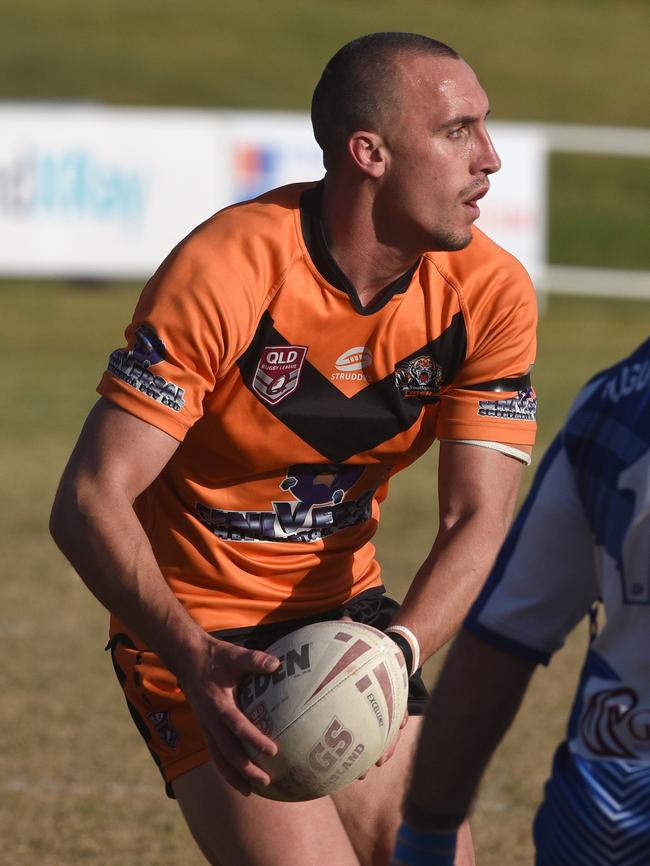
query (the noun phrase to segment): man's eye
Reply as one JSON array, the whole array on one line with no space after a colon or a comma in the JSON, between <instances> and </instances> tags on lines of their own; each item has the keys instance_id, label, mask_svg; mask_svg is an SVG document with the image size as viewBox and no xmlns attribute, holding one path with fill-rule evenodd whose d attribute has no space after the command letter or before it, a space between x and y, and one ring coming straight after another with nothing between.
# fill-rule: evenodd
<instances>
[{"instance_id":1,"label":"man's eye","mask_svg":"<svg viewBox=\"0 0 650 866\"><path fill-rule=\"evenodd\" d=\"M460 127L449 130L449 138L456 139L462 137L467 127Z\"/></svg>"}]
</instances>

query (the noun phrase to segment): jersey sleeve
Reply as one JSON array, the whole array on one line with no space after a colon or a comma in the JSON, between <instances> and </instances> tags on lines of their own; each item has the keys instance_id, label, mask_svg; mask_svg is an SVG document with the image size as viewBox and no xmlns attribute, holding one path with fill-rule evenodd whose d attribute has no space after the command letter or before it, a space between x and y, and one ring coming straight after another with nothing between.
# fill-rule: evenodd
<instances>
[{"instance_id":1,"label":"jersey sleeve","mask_svg":"<svg viewBox=\"0 0 650 866\"><path fill-rule=\"evenodd\" d=\"M535 442L537 398L530 377L536 350L537 307L535 290L525 269L514 258L507 256L493 274L478 268L467 291L458 289L467 329L467 352L465 361L454 380L442 394L437 431L438 438L492 441L530 446Z\"/></svg>"},{"instance_id":2,"label":"jersey sleeve","mask_svg":"<svg viewBox=\"0 0 650 866\"><path fill-rule=\"evenodd\" d=\"M182 441L188 430L202 415L204 397L214 389L215 383L232 361L255 314L249 295L230 280L225 280L215 265L215 251L200 238L189 238L172 252L146 286L137 305L133 318L125 333L127 345L112 352L107 369L98 386L98 392L130 413Z\"/></svg>"},{"instance_id":3,"label":"jersey sleeve","mask_svg":"<svg viewBox=\"0 0 650 866\"><path fill-rule=\"evenodd\" d=\"M567 635L599 597L592 536L576 487L575 478L560 435L558 436L543 458L530 493L508 535L485 587L468 614L464 626L486 641L536 662L547 663L554 652L561 647Z\"/></svg>"}]
</instances>

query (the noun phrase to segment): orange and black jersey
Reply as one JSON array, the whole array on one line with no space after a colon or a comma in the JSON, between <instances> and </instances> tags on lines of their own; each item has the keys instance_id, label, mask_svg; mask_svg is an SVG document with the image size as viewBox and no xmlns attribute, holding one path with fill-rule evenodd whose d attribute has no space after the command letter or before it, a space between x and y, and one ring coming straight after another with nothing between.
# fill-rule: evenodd
<instances>
[{"instance_id":1,"label":"orange and black jersey","mask_svg":"<svg viewBox=\"0 0 650 866\"><path fill-rule=\"evenodd\" d=\"M318 217L321 185L291 185L218 213L177 246L145 288L127 332L128 347L114 351L98 391L124 409L176 438L181 444L157 480L138 500L137 510L166 580L194 617L210 632L296 618L332 608L382 581L371 541L391 476L421 455L435 438L495 441L516 445L533 444L535 433L535 398L528 375L535 353L536 298L522 265L475 228L471 244L462 251L427 253L370 306L361 308L355 290L329 254Z\"/></svg>"}]
</instances>

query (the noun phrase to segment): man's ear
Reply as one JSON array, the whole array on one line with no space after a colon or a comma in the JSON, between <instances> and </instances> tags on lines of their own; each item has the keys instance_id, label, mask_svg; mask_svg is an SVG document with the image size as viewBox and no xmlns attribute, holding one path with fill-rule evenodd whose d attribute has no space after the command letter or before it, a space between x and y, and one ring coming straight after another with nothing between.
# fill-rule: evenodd
<instances>
[{"instance_id":1,"label":"man's ear","mask_svg":"<svg viewBox=\"0 0 650 866\"><path fill-rule=\"evenodd\" d=\"M381 177L386 169L386 153L382 137L378 133L365 131L356 131L348 139L348 151L355 165L364 173L372 177Z\"/></svg>"}]
</instances>

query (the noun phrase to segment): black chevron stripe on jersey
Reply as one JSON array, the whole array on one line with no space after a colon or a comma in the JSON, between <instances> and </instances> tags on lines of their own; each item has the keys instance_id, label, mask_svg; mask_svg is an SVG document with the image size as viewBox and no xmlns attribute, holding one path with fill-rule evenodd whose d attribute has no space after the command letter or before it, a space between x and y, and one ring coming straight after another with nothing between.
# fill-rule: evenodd
<instances>
[{"instance_id":1,"label":"black chevron stripe on jersey","mask_svg":"<svg viewBox=\"0 0 650 866\"><path fill-rule=\"evenodd\" d=\"M396 385L393 371L380 381L371 384L352 397L347 397L306 359L302 365L299 388L275 405L264 404L269 411L304 441L330 461L340 462L379 445L411 427L423 411L422 403L416 399L402 397ZM442 387L451 382L465 359L467 334L461 314L455 314L450 325L440 336L399 361L400 364L424 355L432 356L443 369ZM260 356L266 346L288 346L292 345L275 328L271 315L265 311L250 345L237 362L245 384L258 399L253 383Z\"/></svg>"}]
</instances>

